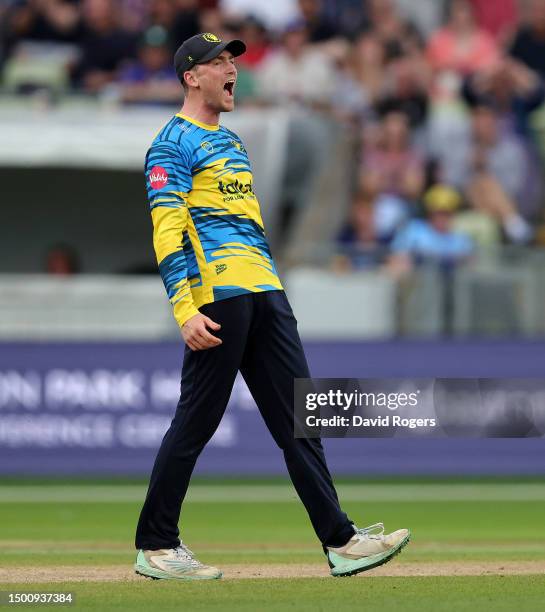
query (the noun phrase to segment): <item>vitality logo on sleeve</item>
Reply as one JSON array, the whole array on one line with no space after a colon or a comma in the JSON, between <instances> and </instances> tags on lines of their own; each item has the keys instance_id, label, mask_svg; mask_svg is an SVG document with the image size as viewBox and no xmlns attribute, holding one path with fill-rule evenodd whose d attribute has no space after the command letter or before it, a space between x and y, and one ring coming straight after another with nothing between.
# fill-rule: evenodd
<instances>
[{"instance_id":1,"label":"vitality logo on sleeve","mask_svg":"<svg viewBox=\"0 0 545 612\"><path fill-rule=\"evenodd\" d=\"M161 189L167 185L169 176L167 172L163 167L159 166L154 166L149 174L149 178L151 186L155 191Z\"/></svg>"}]
</instances>

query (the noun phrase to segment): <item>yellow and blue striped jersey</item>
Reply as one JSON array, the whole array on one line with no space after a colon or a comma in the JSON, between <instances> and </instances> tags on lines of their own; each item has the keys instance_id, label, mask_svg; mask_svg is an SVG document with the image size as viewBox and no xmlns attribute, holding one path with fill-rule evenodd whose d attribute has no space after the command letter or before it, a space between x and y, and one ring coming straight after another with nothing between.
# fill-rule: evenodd
<instances>
[{"instance_id":1,"label":"yellow and blue striped jersey","mask_svg":"<svg viewBox=\"0 0 545 612\"><path fill-rule=\"evenodd\" d=\"M212 302L247 293L282 289L265 235L258 201L254 192L251 168L245 148L237 135L223 126L205 124L178 113L164 127L155 138L146 156L146 180L153 225L153 241L160 272L177 321L180 326L197 313L200 306Z\"/></svg>"}]
</instances>

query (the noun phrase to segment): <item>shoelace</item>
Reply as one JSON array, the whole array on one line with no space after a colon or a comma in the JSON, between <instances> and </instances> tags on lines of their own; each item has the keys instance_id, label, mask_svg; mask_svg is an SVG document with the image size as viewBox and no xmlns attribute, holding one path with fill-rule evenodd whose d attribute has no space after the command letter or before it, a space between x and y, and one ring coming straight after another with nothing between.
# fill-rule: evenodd
<instances>
[{"instance_id":1,"label":"shoelace","mask_svg":"<svg viewBox=\"0 0 545 612\"><path fill-rule=\"evenodd\" d=\"M381 539L384 533L384 524L381 522L379 522L364 528L355 528L356 535L365 536L371 539Z\"/></svg>"},{"instance_id":2,"label":"shoelace","mask_svg":"<svg viewBox=\"0 0 545 612\"><path fill-rule=\"evenodd\" d=\"M186 546L180 541L180 545L174 549L176 557L191 564L190 565L194 567L198 567L203 564L193 557L194 553Z\"/></svg>"}]
</instances>

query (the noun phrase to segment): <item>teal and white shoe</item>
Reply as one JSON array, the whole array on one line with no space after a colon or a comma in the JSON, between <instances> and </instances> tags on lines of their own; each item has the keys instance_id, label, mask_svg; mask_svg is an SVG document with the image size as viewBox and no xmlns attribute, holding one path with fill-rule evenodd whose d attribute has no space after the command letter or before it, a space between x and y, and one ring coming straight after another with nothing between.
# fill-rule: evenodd
<instances>
[{"instance_id":1,"label":"teal and white shoe","mask_svg":"<svg viewBox=\"0 0 545 612\"><path fill-rule=\"evenodd\" d=\"M390 534L384 534L384 523L377 523L362 529L355 529L355 534L345 546L337 548L327 547L327 555L332 576L338 577L349 576L377 567L391 560L410 540L410 531L406 529L400 529Z\"/></svg>"},{"instance_id":2,"label":"teal and white shoe","mask_svg":"<svg viewBox=\"0 0 545 612\"><path fill-rule=\"evenodd\" d=\"M194 555L182 542L178 547L173 549L147 550L139 550L134 568L136 573L143 576L155 579L188 580L195 580L218 579L222 577L222 572L218 569L214 567L204 565L194 557Z\"/></svg>"}]
</instances>

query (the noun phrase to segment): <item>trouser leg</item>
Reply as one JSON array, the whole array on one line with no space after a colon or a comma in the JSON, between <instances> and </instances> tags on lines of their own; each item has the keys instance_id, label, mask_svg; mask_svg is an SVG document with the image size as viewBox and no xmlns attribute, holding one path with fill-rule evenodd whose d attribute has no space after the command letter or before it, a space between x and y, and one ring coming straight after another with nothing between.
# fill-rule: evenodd
<instances>
[{"instance_id":1,"label":"trouser leg","mask_svg":"<svg viewBox=\"0 0 545 612\"><path fill-rule=\"evenodd\" d=\"M245 348L247 333L252 318L252 305L251 296L241 296L202 306L200 310L222 326L221 330L213 333L222 339L223 343L216 347L202 351L192 351L186 347L182 372L181 394L174 418L163 439L154 464L147 494L140 516L137 528L135 542L136 548L149 549L174 548L180 544L178 525L182 505L197 458L218 427L227 405Z\"/></svg>"},{"instance_id":2,"label":"trouser leg","mask_svg":"<svg viewBox=\"0 0 545 612\"><path fill-rule=\"evenodd\" d=\"M293 431L293 416L294 412L293 383L294 378L309 378L310 374L291 308L284 293L280 291L272 291L254 296L259 303L258 314L250 331L241 369L242 373L264 419L277 444L283 451L288 472L297 492L307 511L315 531L323 545L343 546L355 534L351 522L341 508L326 462L320 439L295 439Z\"/></svg>"}]
</instances>

